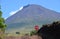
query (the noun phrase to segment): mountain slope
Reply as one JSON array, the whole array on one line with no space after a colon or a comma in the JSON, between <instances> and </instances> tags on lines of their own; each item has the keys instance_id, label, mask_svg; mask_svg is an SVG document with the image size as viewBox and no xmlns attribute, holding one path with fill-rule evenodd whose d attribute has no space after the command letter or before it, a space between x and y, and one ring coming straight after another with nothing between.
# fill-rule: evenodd
<instances>
[{"instance_id":1,"label":"mountain slope","mask_svg":"<svg viewBox=\"0 0 60 39\"><path fill-rule=\"evenodd\" d=\"M6 19L6 23L8 26L6 30L8 32L13 31L14 30L18 31L25 30L26 28L27 31L32 29L33 27L33 26L37 25L41 26L43 24L51 23L51 22L60 20L60 13L47 9L39 5L32 4L30 5L24 6L22 10L19 11L15 14ZM14 32L15 32L16 31L14 31Z\"/></svg>"}]
</instances>

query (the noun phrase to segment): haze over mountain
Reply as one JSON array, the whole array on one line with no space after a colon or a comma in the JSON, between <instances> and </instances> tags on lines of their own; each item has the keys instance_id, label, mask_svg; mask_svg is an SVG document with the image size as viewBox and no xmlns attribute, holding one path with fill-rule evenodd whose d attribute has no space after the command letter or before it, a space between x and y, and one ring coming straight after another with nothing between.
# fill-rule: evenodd
<instances>
[{"instance_id":1,"label":"haze over mountain","mask_svg":"<svg viewBox=\"0 0 60 39\"><path fill-rule=\"evenodd\" d=\"M27 32L31 30L32 30L35 25L39 25L41 28L41 25L50 23L54 21L59 21L60 19L60 13L56 12L57 11L50 10L39 5L31 4L28 5L23 7L23 9L17 12L15 12L17 13L13 15L6 19L7 29L6 27L6 32L12 32L21 31L25 31L26 29Z\"/></svg>"}]
</instances>

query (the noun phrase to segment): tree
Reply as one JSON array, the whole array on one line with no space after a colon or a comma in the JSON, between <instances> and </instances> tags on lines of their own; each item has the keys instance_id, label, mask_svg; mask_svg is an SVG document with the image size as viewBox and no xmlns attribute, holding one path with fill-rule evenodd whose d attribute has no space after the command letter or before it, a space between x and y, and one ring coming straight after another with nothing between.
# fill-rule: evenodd
<instances>
[{"instance_id":1,"label":"tree","mask_svg":"<svg viewBox=\"0 0 60 39\"><path fill-rule=\"evenodd\" d=\"M1 34L0 32L0 38L3 39L6 26L4 18L2 16L1 6L0 9L0 28L1 32L0 30Z\"/></svg>"},{"instance_id":2,"label":"tree","mask_svg":"<svg viewBox=\"0 0 60 39\"><path fill-rule=\"evenodd\" d=\"M0 13L0 19L2 15L2 14L1 10Z\"/></svg>"},{"instance_id":3,"label":"tree","mask_svg":"<svg viewBox=\"0 0 60 39\"><path fill-rule=\"evenodd\" d=\"M38 31L37 33L39 37L40 35L42 38L43 39L60 39L60 21L56 21L50 24L43 25Z\"/></svg>"},{"instance_id":4,"label":"tree","mask_svg":"<svg viewBox=\"0 0 60 39\"><path fill-rule=\"evenodd\" d=\"M20 34L20 32L16 32L16 34Z\"/></svg>"},{"instance_id":5,"label":"tree","mask_svg":"<svg viewBox=\"0 0 60 39\"><path fill-rule=\"evenodd\" d=\"M34 30L30 32L30 36L34 35L38 32L35 30Z\"/></svg>"}]
</instances>

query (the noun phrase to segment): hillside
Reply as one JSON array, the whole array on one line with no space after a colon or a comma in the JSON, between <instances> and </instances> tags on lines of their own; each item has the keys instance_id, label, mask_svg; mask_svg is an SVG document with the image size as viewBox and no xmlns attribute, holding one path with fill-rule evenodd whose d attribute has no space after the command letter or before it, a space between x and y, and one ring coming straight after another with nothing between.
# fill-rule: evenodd
<instances>
[{"instance_id":1,"label":"hillside","mask_svg":"<svg viewBox=\"0 0 60 39\"><path fill-rule=\"evenodd\" d=\"M24 6L22 10L20 10L17 12L15 12L17 13L13 15L6 19L6 21L5 21L8 27L6 28L6 32L12 32L21 31L19 32L24 31L26 30L27 32L31 30L32 30L35 25L39 25L41 28L41 25L53 22L53 21L57 21L60 20L60 13L57 12L43 7L39 5L31 4L30 5Z\"/></svg>"}]
</instances>

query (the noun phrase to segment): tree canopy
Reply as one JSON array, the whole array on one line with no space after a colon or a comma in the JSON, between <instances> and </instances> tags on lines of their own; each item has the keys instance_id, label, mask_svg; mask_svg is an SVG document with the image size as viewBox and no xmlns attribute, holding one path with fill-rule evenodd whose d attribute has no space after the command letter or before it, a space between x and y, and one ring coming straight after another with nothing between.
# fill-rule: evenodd
<instances>
[{"instance_id":1,"label":"tree canopy","mask_svg":"<svg viewBox=\"0 0 60 39\"><path fill-rule=\"evenodd\" d=\"M4 29L6 26L4 18L2 16L1 6L0 8L0 29Z\"/></svg>"},{"instance_id":2,"label":"tree canopy","mask_svg":"<svg viewBox=\"0 0 60 39\"><path fill-rule=\"evenodd\" d=\"M41 27L37 33L37 34L43 38L44 39L60 39L60 21L55 21L57 22L54 22L50 24L43 25L43 27Z\"/></svg>"}]
</instances>

